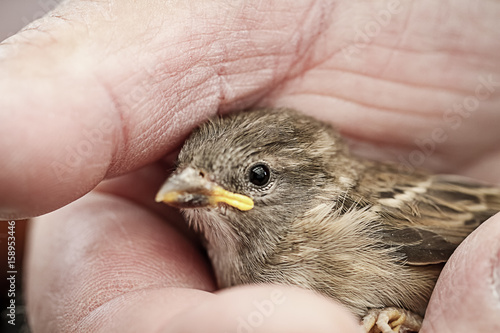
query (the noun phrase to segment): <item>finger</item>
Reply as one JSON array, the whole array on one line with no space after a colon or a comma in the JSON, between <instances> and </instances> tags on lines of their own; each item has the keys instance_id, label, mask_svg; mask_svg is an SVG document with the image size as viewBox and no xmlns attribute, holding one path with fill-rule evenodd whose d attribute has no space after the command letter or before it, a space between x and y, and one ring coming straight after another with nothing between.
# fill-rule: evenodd
<instances>
[{"instance_id":1,"label":"finger","mask_svg":"<svg viewBox=\"0 0 500 333\"><path fill-rule=\"evenodd\" d=\"M421 333L453 332L457 333L464 332L495 332L500 330L500 317L498 311L500 304L500 241L500 214L497 214L484 223L461 244L452 256L444 268L438 281L429 303Z\"/></svg>"},{"instance_id":2,"label":"finger","mask_svg":"<svg viewBox=\"0 0 500 333\"><path fill-rule=\"evenodd\" d=\"M66 204L92 189L101 179L130 171L153 161L177 146L193 126L218 111L244 107L253 103L285 77L291 67L305 52L320 30L323 12L331 6L319 6L307 1L296 3L254 3L226 1L177 2L175 6L165 1L67 1L46 17L34 23L22 32L0 45L0 91L5 98L0 99L0 153L2 160L0 178L0 218L17 218L44 213Z\"/></svg>"},{"instance_id":3,"label":"finger","mask_svg":"<svg viewBox=\"0 0 500 333\"><path fill-rule=\"evenodd\" d=\"M282 333L306 332L315 333L326 332L331 333L338 332L348 333L361 332L359 324L347 310L335 302L308 291L280 286L261 286L240 287L223 291L216 297L208 299L197 307L193 309L189 309L169 323L162 332L168 333L195 332L217 333L221 332L254 333Z\"/></svg>"},{"instance_id":4,"label":"finger","mask_svg":"<svg viewBox=\"0 0 500 333\"><path fill-rule=\"evenodd\" d=\"M135 294L153 296L147 291L162 290L167 294L170 287L191 288L208 291L214 290L214 283L208 262L200 252L178 232L163 220L129 201L108 195L92 193L78 201L35 220L30 231L27 265L26 285L27 305L33 330L43 332L61 332L85 321L91 322L94 315L103 311L114 301L117 306L125 306L128 302L120 303L119 299L126 299L125 295ZM154 303L161 302L161 298L154 300Z\"/></svg>"}]
</instances>

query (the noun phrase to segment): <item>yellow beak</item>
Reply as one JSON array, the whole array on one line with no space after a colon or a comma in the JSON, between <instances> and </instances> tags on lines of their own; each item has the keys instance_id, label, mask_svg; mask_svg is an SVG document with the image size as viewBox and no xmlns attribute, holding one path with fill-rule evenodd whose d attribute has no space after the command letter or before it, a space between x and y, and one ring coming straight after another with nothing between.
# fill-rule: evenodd
<instances>
[{"instance_id":1,"label":"yellow beak","mask_svg":"<svg viewBox=\"0 0 500 333\"><path fill-rule=\"evenodd\" d=\"M215 206L220 203L224 203L243 211L247 211L253 208L254 204L253 200L249 197L239 194L227 191L218 185L202 176L198 171L189 167L173 175L163 184L156 196L156 201L165 203L180 208L197 208L202 207Z\"/></svg>"}]
</instances>

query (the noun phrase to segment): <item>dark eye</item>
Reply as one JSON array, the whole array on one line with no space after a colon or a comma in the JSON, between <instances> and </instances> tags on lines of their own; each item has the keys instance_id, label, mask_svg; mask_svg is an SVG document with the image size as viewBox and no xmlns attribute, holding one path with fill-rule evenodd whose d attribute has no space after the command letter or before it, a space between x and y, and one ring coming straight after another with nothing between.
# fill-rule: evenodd
<instances>
[{"instance_id":1,"label":"dark eye","mask_svg":"<svg viewBox=\"0 0 500 333\"><path fill-rule=\"evenodd\" d=\"M269 167L263 164L258 164L252 167L251 166L249 177L250 182L257 186L263 186L268 184L270 179L270 172Z\"/></svg>"}]
</instances>

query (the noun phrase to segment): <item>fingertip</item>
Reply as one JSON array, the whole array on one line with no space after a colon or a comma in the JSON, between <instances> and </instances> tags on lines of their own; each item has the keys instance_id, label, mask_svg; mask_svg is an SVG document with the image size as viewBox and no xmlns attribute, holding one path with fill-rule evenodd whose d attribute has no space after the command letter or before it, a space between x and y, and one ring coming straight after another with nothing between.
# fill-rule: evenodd
<instances>
[{"instance_id":1,"label":"fingertip","mask_svg":"<svg viewBox=\"0 0 500 333\"><path fill-rule=\"evenodd\" d=\"M315 293L297 288L269 285L261 286L246 286L228 289L218 294L218 297L212 298L197 307L186 312L166 326L162 332L166 333L197 332L215 333L224 332L251 333L304 332L317 333L321 332L336 333L361 332L360 325L350 313L340 305Z\"/></svg>"},{"instance_id":2,"label":"fingertip","mask_svg":"<svg viewBox=\"0 0 500 333\"><path fill-rule=\"evenodd\" d=\"M0 129L6 140L0 141L0 154L6 157L3 161L0 176L0 219L17 219L37 216L55 210L82 196L89 191L105 177L112 162L115 149L116 139L120 128L119 123L109 110L109 101L105 92L97 88L95 80L80 78L62 78L55 75L49 78L26 78L13 75L0 81L0 90L9 95L10 99L7 105L0 103L7 110L12 113L7 122L0 121ZM30 90L30 98L26 98L22 93L28 86Z\"/></svg>"},{"instance_id":3,"label":"fingertip","mask_svg":"<svg viewBox=\"0 0 500 333\"><path fill-rule=\"evenodd\" d=\"M457 249L444 268L437 283L429 303L421 333L448 332L491 332L500 330L500 318L497 311L500 306L500 241L500 213L485 222L466 239Z\"/></svg>"}]
</instances>

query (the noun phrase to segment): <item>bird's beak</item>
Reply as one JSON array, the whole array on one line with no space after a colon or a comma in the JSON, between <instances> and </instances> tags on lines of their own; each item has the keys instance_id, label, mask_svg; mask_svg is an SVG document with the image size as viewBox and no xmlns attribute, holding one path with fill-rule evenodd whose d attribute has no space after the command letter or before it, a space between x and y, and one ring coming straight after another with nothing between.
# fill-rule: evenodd
<instances>
[{"instance_id":1,"label":"bird's beak","mask_svg":"<svg viewBox=\"0 0 500 333\"><path fill-rule=\"evenodd\" d=\"M224 203L243 211L247 211L253 208L254 204L253 200L245 195L229 192L213 182L207 179L193 168L189 167L178 173L173 174L162 186L156 196L156 202L163 202L175 207L184 208L198 208L202 207L215 206L220 203Z\"/></svg>"}]
</instances>

